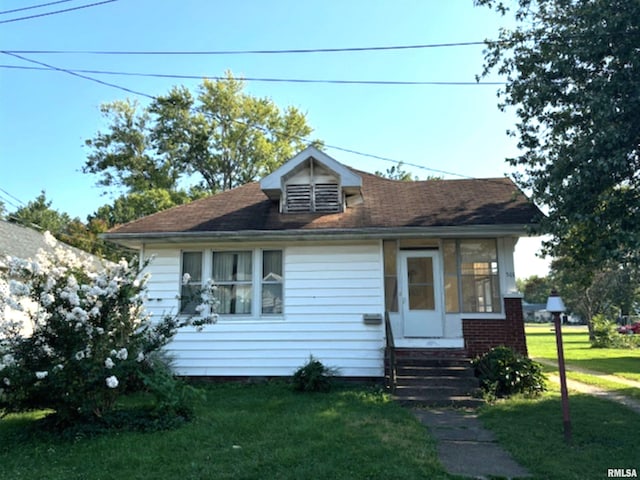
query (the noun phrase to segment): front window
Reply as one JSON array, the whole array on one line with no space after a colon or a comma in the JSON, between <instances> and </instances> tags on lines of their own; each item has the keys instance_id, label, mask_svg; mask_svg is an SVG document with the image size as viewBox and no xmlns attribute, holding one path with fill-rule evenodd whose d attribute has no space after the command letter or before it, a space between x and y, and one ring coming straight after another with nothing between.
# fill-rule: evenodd
<instances>
[{"instance_id":1,"label":"front window","mask_svg":"<svg viewBox=\"0 0 640 480\"><path fill-rule=\"evenodd\" d=\"M282 251L276 250L263 250L262 287L262 314L281 314L283 311L283 282L282 259Z\"/></svg>"},{"instance_id":2,"label":"front window","mask_svg":"<svg viewBox=\"0 0 640 480\"><path fill-rule=\"evenodd\" d=\"M190 315L195 314L197 305L201 303L200 296L200 291L202 284L202 252L182 252L181 284L180 307L180 313Z\"/></svg>"},{"instance_id":3,"label":"front window","mask_svg":"<svg viewBox=\"0 0 640 480\"><path fill-rule=\"evenodd\" d=\"M241 251L239 252L213 252L213 263L212 276L215 283L218 287L217 293L219 304L218 309L218 313L223 314L252 314L252 251Z\"/></svg>"},{"instance_id":4,"label":"front window","mask_svg":"<svg viewBox=\"0 0 640 480\"><path fill-rule=\"evenodd\" d=\"M463 240L445 240L444 245L445 279L445 296L447 312L480 313L493 313L500 312L501 308L496 239L465 239Z\"/></svg>"},{"instance_id":5,"label":"front window","mask_svg":"<svg viewBox=\"0 0 640 480\"><path fill-rule=\"evenodd\" d=\"M202 301L201 290L206 281L211 279L216 287L214 294L217 304L215 312L221 315L234 316L242 316L281 315L284 310L284 283L283 250L253 249L249 250L223 251L186 251L181 254L180 314L192 315L197 313L196 308Z\"/></svg>"}]
</instances>

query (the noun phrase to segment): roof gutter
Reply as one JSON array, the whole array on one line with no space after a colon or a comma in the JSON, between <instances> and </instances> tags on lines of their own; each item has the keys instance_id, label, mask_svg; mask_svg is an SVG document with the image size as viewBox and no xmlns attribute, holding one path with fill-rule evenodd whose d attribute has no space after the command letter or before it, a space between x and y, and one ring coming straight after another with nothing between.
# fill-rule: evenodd
<instances>
[{"instance_id":1,"label":"roof gutter","mask_svg":"<svg viewBox=\"0 0 640 480\"><path fill-rule=\"evenodd\" d=\"M375 228L350 229L296 230L267 231L261 230L230 231L176 232L126 233L105 233L100 235L101 238L132 248L141 248L143 244L190 243L240 241L254 241L258 240L267 241L287 240L310 241L333 240L370 240L410 238L420 237L427 238L488 237L508 236L517 237L528 236L528 229L536 225L514 224L507 225L484 225L429 227Z\"/></svg>"}]
</instances>

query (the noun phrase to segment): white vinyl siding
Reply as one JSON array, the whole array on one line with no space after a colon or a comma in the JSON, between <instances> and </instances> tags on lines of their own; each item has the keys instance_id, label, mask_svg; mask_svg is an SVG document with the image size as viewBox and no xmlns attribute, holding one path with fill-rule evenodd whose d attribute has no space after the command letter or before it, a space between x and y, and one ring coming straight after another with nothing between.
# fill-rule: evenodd
<instances>
[{"instance_id":1,"label":"white vinyl siding","mask_svg":"<svg viewBox=\"0 0 640 480\"><path fill-rule=\"evenodd\" d=\"M339 368L339 375L354 377L381 377L383 373L384 325L364 325L363 313L383 314L384 307L381 248L379 242L361 245L290 245L283 248L283 316L238 319L221 317L216 324L206 326L202 332L184 328L167 348L174 357L178 373L191 376L289 376L312 355L328 366ZM157 316L162 313L156 305L170 305L171 286L174 298L178 290L179 250L154 251L147 249L148 254L156 253L156 261L148 267L150 273L167 271L171 254L176 258L173 279L163 273L159 278L152 277L150 284L150 305ZM159 259L162 268L154 267ZM153 300L162 295L162 301Z\"/></svg>"}]
</instances>

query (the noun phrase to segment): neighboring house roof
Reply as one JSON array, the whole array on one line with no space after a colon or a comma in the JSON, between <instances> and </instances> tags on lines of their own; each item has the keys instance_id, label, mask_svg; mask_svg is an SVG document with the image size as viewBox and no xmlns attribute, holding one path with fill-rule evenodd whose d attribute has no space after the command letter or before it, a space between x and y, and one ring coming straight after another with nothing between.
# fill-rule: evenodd
<instances>
[{"instance_id":1,"label":"neighboring house roof","mask_svg":"<svg viewBox=\"0 0 640 480\"><path fill-rule=\"evenodd\" d=\"M44 235L37 231L17 224L0 220L0 269L5 267L4 260L6 256L11 256L26 259L30 258L34 259L40 249L51 252L54 250L45 240ZM100 259L82 250L81 250L58 241L58 245L73 252L77 255L82 257L91 258L96 265L100 265Z\"/></svg>"},{"instance_id":2,"label":"neighboring house roof","mask_svg":"<svg viewBox=\"0 0 640 480\"><path fill-rule=\"evenodd\" d=\"M245 234L252 237L257 235L277 237L287 235L357 234L407 231L414 232L435 229L441 233L473 228L477 231L510 233L524 235L526 226L536 223L542 214L536 206L507 178L414 181L406 182L387 179L348 168L349 173L361 177L361 201L338 213L281 213L278 201L269 198L258 181L141 218L110 230L104 237L132 246L136 246L136 239L192 239ZM269 175L269 188L278 184Z\"/></svg>"}]
</instances>

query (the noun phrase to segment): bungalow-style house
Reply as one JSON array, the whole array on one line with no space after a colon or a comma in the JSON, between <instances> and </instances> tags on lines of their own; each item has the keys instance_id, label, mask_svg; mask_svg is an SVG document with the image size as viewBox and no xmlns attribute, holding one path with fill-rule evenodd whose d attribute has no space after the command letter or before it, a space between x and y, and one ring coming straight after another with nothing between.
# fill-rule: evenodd
<instances>
[{"instance_id":1,"label":"bungalow-style house","mask_svg":"<svg viewBox=\"0 0 640 480\"><path fill-rule=\"evenodd\" d=\"M503 178L399 182L352 169L311 146L261 180L133 221L109 231L104 238L139 250L141 259L154 258L150 265L148 310L155 316L178 312L190 314L194 307L185 292L211 278L218 285L219 319L201 331L182 329L170 346L179 373L190 376L288 376L307 361L311 354L346 377L384 377L385 348L393 336L395 349L409 348L435 352L460 351L471 357L502 343L526 352L521 297L516 291L513 258L514 245L541 213L509 179ZM191 284L182 285L183 274L190 274Z\"/></svg>"}]
</instances>

